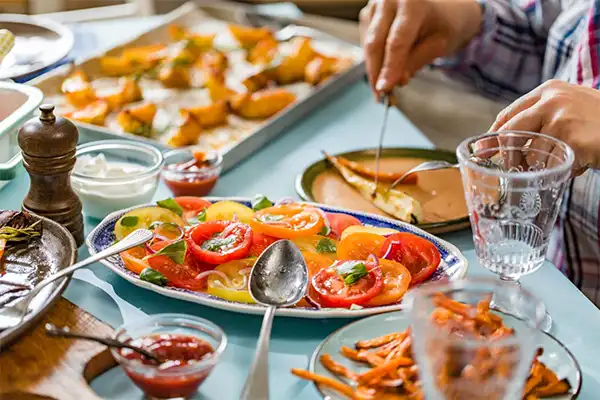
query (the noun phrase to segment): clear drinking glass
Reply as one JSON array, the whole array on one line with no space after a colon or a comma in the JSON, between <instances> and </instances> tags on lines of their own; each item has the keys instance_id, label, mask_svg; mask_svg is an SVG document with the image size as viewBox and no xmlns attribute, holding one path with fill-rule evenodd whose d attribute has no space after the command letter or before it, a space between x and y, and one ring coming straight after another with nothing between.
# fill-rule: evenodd
<instances>
[{"instance_id":1,"label":"clear drinking glass","mask_svg":"<svg viewBox=\"0 0 600 400\"><path fill-rule=\"evenodd\" d=\"M544 320L545 308L543 303L518 285L507 285L497 279L467 279L451 282L441 282L424 285L410 292L407 299L413 303L410 312L413 345L413 349L420 371L424 394L427 400L456 400L460 399L479 400L513 400L522 398L523 387L528 376L537 346L539 329ZM451 299L471 305L477 305L480 300L489 299L489 295L497 295L510 300L512 306L520 311L520 319L498 312L493 312L502 318L504 325L514 329L514 334L490 339L486 339L454 330L455 325L450 322L444 323L437 322L431 315L438 306L439 293Z\"/></svg>"},{"instance_id":2,"label":"clear drinking glass","mask_svg":"<svg viewBox=\"0 0 600 400\"><path fill-rule=\"evenodd\" d=\"M484 267L499 275L501 280L516 284L521 276L535 271L543 264L547 251L549 239L555 223L567 182L570 177L574 158L572 149L560 140L541 134L527 132L507 131L466 139L457 147L457 155L460 165L476 250L479 261ZM518 316L518 311L494 297L494 307L504 312ZM542 330L550 330L551 318L547 316Z\"/></svg>"}]
</instances>

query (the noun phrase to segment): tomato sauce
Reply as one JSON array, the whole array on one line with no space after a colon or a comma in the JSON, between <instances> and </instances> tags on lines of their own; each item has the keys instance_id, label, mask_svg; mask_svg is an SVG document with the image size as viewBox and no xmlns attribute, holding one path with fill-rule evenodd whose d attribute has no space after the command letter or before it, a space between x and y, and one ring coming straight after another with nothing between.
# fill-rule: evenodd
<instances>
[{"instance_id":1,"label":"tomato sauce","mask_svg":"<svg viewBox=\"0 0 600 400\"><path fill-rule=\"evenodd\" d=\"M165 183L175 196L205 196L209 194L217 183L218 177L218 171L213 164L214 160L206 159L205 153L197 152L192 160L180 163L171 164L166 166L163 172L163 178Z\"/></svg>"},{"instance_id":2,"label":"tomato sauce","mask_svg":"<svg viewBox=\"0 0 600 400\"><path fill-rule=\"evenodd\" d=\"M153 361L129 349L120 350L121 357L155 368L156 372L150 377L148 373L144 374L136 372L134 368L124 365L125 372L132 380L145 394L154 398L169 398L188 397L194 394L199 386L209 375L212 366L192 371L182 371L179 375L176 370L196 364L211 356L214 351L211 345L204 340L190 335L172 334L158 334L147 336L132 340L131 344L151 351L164 361L158 365Z\"/></svg>"}]
</instances>

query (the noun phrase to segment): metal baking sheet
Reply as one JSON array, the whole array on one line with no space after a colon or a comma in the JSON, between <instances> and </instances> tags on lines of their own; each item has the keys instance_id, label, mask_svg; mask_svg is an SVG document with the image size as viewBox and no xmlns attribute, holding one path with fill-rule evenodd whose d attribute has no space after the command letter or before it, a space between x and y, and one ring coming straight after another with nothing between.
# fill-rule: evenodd
<instances>
[{"instance_id":1,"label":"metal baking sheet","mask_svg":"<svg viewBox=\"0 0 600 400\"><path fill-rule=\"evenodd\" d=\"M256 122L256 128L232 146L221 149L224 158L223 169L227 171L284 132L300 119L330 100L332 96L360 79L364 72L364 65L359 47L341 39L335 45L345 49L347 53L351 53L356 64L346 71L311 89L306 97L302 97L293 105L269 120ZM116 47L76 64L91 76L101 75L99 57L104 54L111 55L119 54L126 47L150 44L167 38L167 27L172 24L180 24L186 26L193 26L201 21L211 19L229 23L240 23L240 12L245 6L235 7L228 5L222 8L218 5L200 6L193 3L187 3L166 16L163 24L143 34ZM145 138L107 128L81 123L74 121L87 139L96 140L120 138L146 142L166 150L169 146L155 139ZM61 83L73 66L64 66L31 82L36 86L43 90L46 96L58 95ZM315 40L315 46L320 41Z\"/></svg>"}]
</instances>

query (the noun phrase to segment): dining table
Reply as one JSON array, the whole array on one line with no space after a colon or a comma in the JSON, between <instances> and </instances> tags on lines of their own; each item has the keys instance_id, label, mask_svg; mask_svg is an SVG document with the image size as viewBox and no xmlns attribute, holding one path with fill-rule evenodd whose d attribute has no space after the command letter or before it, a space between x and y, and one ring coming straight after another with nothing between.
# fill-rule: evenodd
<instances>
[{"instance_id":1,"label":"dining table","mask_svg":"<svg viewBox=\"0 0 600 400\"><path fill-rule=\"evenodd\" d=\"M383 112L382 105L376 103L366 82L362 80L341 91L325 105L305 116L301 121L222 176L211 195L218 196L253 196L260 192L273 199L298 197L295 191L295 177L307 166L322 157L321 150L335 153L375 146ZM63 296L76 305L112 327L142 316L160 313L184 313L205 318L222 327L228 338L228 346L218 365L200 389L195 399L238 400L254 356L262 318L258 316L239 314L166 297L133 285L99 263L75 273ZM548 261L539 270L522 278L521 285L544 301L554 322L551 333L571 351L584 371L580 399L600 399L600 311L558 270ZM272 399L316 400L322 398L313 384L299 379L290 373L291 368L307 368L313 351L330 334L351 321L347 319L308 319L277 317L274 322L269 357L270 391ZM75 44L78 57L108 48L159 23L161 16L83 23L73 28L86 40ZM432 148L432 143L395 107L390 113L384 146L391 147ZM114 368L94 380L91 385L98 395L107 399L143 399L143 394L127 377L120 368ZM469 262L468 277L493 276L478 263L470 230L440 235L461 250ZM19 209L29 187L29 179L26 173L21 173L0 191L0 204L2 209ZM161 182L154 200L171 197L168 190ZM85 219L86 235L98 224L99 220ZM88 249L84 246L79 249L79 260L88 256ZM90 140L86 132L81 130L81 141Z\"/></svg>"}]
</instances>

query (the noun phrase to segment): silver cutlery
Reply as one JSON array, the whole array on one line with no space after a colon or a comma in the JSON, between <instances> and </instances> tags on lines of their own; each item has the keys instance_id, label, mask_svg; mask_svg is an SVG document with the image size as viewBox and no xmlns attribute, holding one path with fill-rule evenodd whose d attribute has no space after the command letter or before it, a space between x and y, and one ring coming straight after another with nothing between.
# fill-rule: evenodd
<instances>
[{"instance_id":1,"label":"silver cutlery","mask_svg":"<svg viewBox=\"0 0 600 400\"><path fill-rule=\"evenodd\" d=\"M382 102L384 106L384 111L383 118L380 130L379 140L377 149L376 154L376 159L375 182L375 187L371 197L375 198L377 190L379 186L380 161L384 138L386 130L387 123L389 112L391 95L386 93L382 97Z\"/></svg>"},{"instance_id":2,"label":"silver cutlery","mask_svg":"<svg viewBox=\"0 0 600 400\"><path fill-rule=\"evenodd\" d=\"M308 284L308 269L302 254L296 245L288 240L279 240L267 248L257 260L250 274L249 289L252 297L257 303L267 307L264 317L257 345L256 355L246 380L240 400L269 400L268 358L270 335L275 312L278 307L286 307L294 305L300 301L305 295Z\"/></svg>"}]
</instances>

